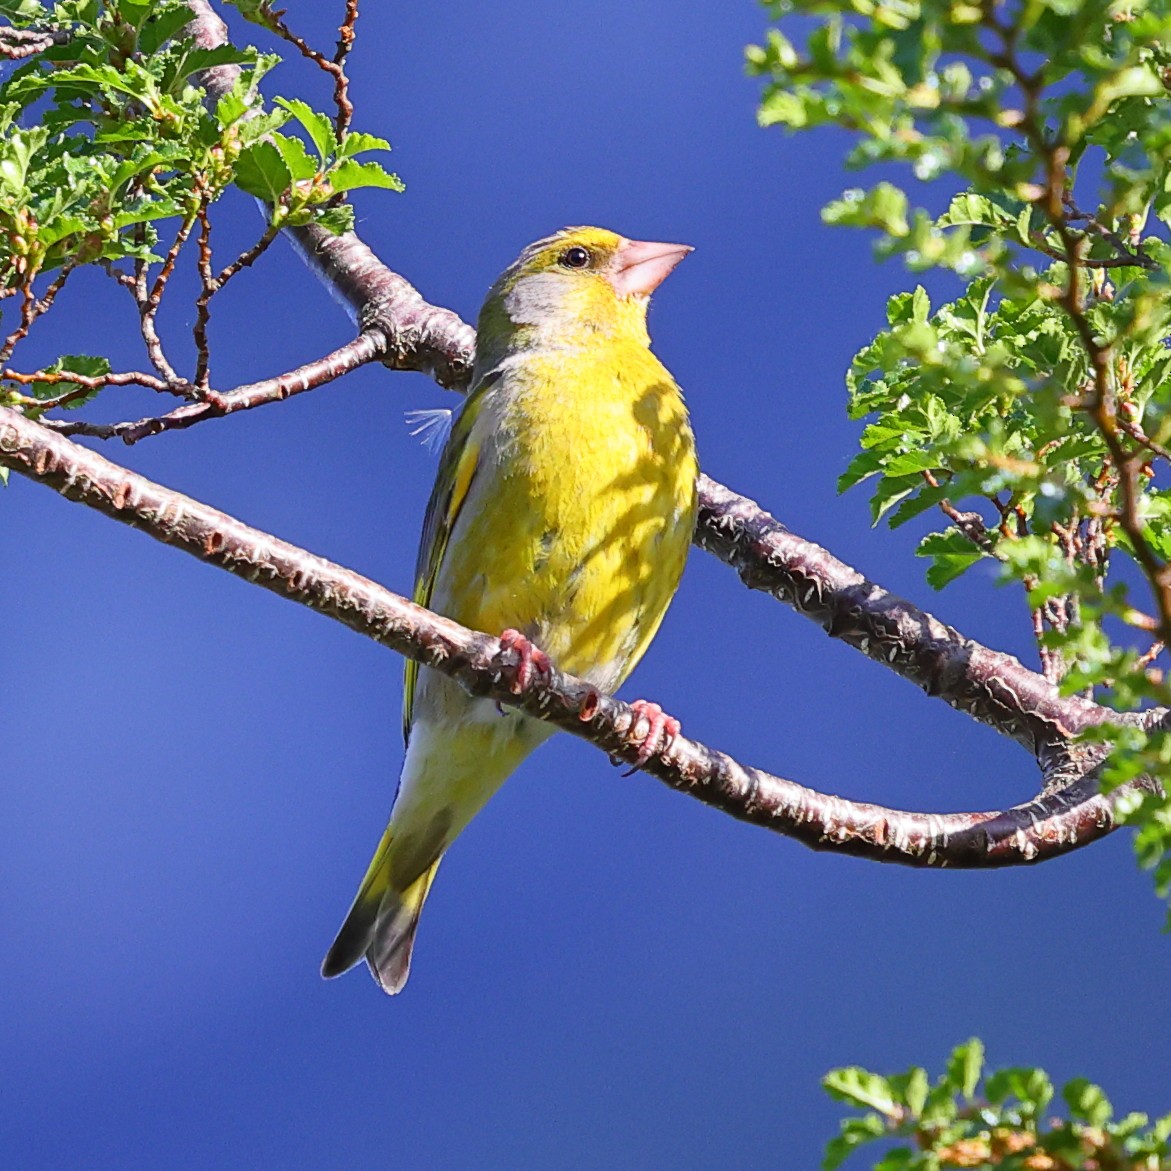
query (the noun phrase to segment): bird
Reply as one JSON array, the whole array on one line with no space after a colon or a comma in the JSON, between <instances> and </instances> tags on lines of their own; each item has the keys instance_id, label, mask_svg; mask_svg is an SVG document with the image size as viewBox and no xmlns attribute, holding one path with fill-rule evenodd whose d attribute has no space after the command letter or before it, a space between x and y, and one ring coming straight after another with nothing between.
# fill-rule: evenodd
<instances>
[{"instance_id":1,"label":"bird","mask_svg":"<svg viewBox=\"0 0 1171 1171\"><path fill-rule=\"evenodd\" d=\"M679 584L696 521L698 465L692 428L679 385L650 348L646 313L650 295L692 249L688 246L630 239L603 228L574 226L529 245L492 285L479 313L470 391L444 446L422 529L413 600L474 630L500 634L502 647L517 652L511 690L519 694L553 664L609 694L644 655ZM448 677L407 660L403 716L406 752L390 820L343 925L322 964L323 977L338 976L364 959L381 989L394 995L406 984L420 914L444 852L521 762L554 731L549 724L469 693ZM639 700L630 736L642 764L679 734L680 724L654 704Z\"/></svg>"}]
</instances>

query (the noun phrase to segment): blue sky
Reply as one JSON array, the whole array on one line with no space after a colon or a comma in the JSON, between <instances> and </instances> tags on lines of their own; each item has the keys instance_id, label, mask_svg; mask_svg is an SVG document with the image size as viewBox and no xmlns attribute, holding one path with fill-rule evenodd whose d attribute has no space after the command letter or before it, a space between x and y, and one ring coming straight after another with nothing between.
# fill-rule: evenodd
<instances>
[{"instance_id":1,"label":"blue sky","mask_svg":"<svg viewBox=\"0 0 1171 1171\"><path fill-rule=\"evenodd\" d=\"M1058 1079L1088 1074L1125 1109L1171 1109L1164 914L1121 836L1040 868L992 873L921 873L822 854L733 821L640 775L624 779L590 746L559 736L532 757L452 849L426 911L409 988L390 1001L360 971L326 985L316 972L384 823L401 760L399 659L348 631L16 479L0 499L0 545L8 604L0 666L0 938L0 1139L9 1166L26 1168L615 1167L813 1167L841 1115L816 1084L832 1065L939 1068L952 1045L980 1034L994 1064L1041 1063ZM783 522L974 637L1034 662L1023 603L979 570L939 596L926 588L913 530L871 530L864 493L834 493L859 429L845 419L843 369L882 323L885 295L915 283L900 267L876 265L863 236L820 226L817 208L856 180L840 171L840 136L789 138L754 126L758 84L742 75L742 48L766 27L753 3L682 6L655 0L582 6L458 0L443 6L365 4L352 66L358 128L390 137L406 194L373 193L358 204L362 236L429 298L472 318L489 283L528 241L566 224L595 222L635 237L691 242L697 249L657 293L650 322L656 350L686 388L705 470L768 506ZM992 808L1030 796L1037 773L1024 753L843 646L696 550L660 637L622 694L658 699L692 734L745 760L824 790L915 809ZM403 411L450 403L428 379L371 368L312 395L106 454L261 527L407 592L435 459L407 433ZM352 336L346 317L282 244L215 303L213 380L221 388L295 367ZM81 274L27 345L22 363L93 351L138 367L130 305L104 277ZM268 91L328 101L325 81L292 60L270 75ZM326 44L342 5L293 2L289 21ZM243 198L225 202L224 257L260 230ZM190 304L173 303L163 320L186 361ZM155 405L130 391L107 410L131 418Z\"/></svg>"}]
</instances>

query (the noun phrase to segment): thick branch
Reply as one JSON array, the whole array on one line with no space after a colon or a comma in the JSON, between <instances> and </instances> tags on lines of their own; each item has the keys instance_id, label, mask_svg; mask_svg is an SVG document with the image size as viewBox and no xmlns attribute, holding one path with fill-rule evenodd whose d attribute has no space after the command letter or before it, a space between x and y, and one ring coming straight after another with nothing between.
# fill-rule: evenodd
<instances>
[{"instance_id":1,"label":"thick branch","mask_svg":"<svg viewBox=\"0 0 1171 1171\"><path fill-rule=\"evenodd\" d=\"M65 29L18 29L4 25L0 29L0 59L17 60L40 53L56 44L67 44L71 38L71 34Z\"/></svg>"},{"instance_id":2,"label":"thick branch","mask_svg":"<svg viewBox=\"0 0 1171 1171\"><path fill-rule=\"evenodd\" d=\"M784 600L872 658L1029 748L1042 766L1046 796L1003 813L930 816L844 802L747 768L691 742L679 741L649 768L663 780L733 814L795 835L808 843L922 865L996 865L1037 860L1093 839L1113 827L1113 798L1097 795L1096 767L1102 753L1071 740L1080 730L1109 719L1129 719L1081 699L1060 697L1048 681L1007 656L990 651L866 580L819 547L795 536L752 502L703 477L697 542L736 568L746 583ZM56 455L41 449L31 459L14 458L11 467L54 483L67 494L307 603L404 652L464 679L479 690L512 702L475 672L475 654L500 651L492 641L434 650L438 643L413 642L384 617L338 603L346 597L330 584L348 572L315 559L311 574L300 551L280 544L292 560L276 567L267 559L276 542L189 500L176 507L186 520L198 509L203 519L194 538L186 539L162 512L129 508L133 483L181 500L109 464L106 488L79 492L77 476L60 477ZM453 390L467 389L474 348L474 331L452 312L431 305L403 278L387 269L354 232L337 236L313 226L293 234L329 288L352 307L361 326L361 361L380 359L393 368L423 371ZM569 690L544 689L522 703L528 711L583 735L575 699L593 711L593 696L572 693L578 681L560 680ZM223 395L156 420L120 425L129 440L227 412ZM205 0L189 0L194 35L205 45L223 43L227 32ZM593 740L611 752L623 728L609 720L615 711L629 722L629 709L602 699ZM286 396L282 378L241 390L229 409L243 409ZM202 78L213 98L232 82L229 66ZM260 541L248 551L227 539L228 528L242 541ZM383 604L410 605L381 590ZM349 574L368 593L379 588ZM300 390L326 381L301 379Z\"/></svg>"},{"instance_id":3,"label":"thick branch","mask_svg":"<svg viewBox=\"0 0 1171 1171\"><path fill-rule=\"evenodd\" d=\"M509 688L515 653L503 650L497 638L468 630L420 607L365 578L119 466L7 408L0 408L0 464L199 558L326 615L392 649L456 679L471 692L510 704L591 742L609 754L631 761L637 756L630 739L636 715L628 705L598 692L582 680L558 673L518 697ZM994 867L1037 862L1091 842L1113 829L1116 795L1100 796L1092 773L1055 794L1003 812L939 814L903 812L826 795L739 763L722 753L681 736L647 762L646 770L667 784L736 817L795 838L810 846L921 867Z\"/></svg>"},{"instance_id":4,"label":"thick branch","mask_svg":"<svg viewBox=\"0 0 1171 1171\"><path fill-rule=\"evenodd\" d=\"M703 476L700 482L700 515L695 542L737 570L745 584L774 596L817 622L827 633L848 643L933 695L1020 743L1036 756L1041 746L1055 738L1066 740L1093 725L1118 719L1117 713L1078 697L1061 697L1056 687L1013 657L981 646L907 601L881 588L816 544L796 536L754 502Z\"/></svg>"},{"instance_id":5,"label":"thick branch","mask_svg":"<svg viewBox=\"0 0 1171 1171\"><path fill-rule=\"evenodd\" d=\"M466 390L470 376L475 342L475 330L451 311L428 303L407 280L388 269L354 232L335 235L317 225L291 229L306 258L325 283L352 307L363 330L380 329L388 346L383 362L392 369L424 372L440 385L451 390Z\"/></svg>"},{"instance_id":6,"label":"thick branch","mask_svg":"<svg viewBox=\"0 0 1171 1171\"><path fill-rule=\"evenodd\" d=\"M1010 656L993 652L870 582L818 546L791 533L754 503L704 476L700 484L700 513L695 542L735 568L749 586L769 593L817 621L826 630L960 710L1025 745L1034 754L1056 740L1065 740L1092 724L1120 718L1116 713L1076 697L1062 698L1051 683ZM473 328L450 311L429 304L405 279L389 270L353 231L336 237L318 226L296 229L295 236L323 280L352 307L365 330L376 326L388 348L383 361L392 368L425 372L446 388L466 390L476 341ZM222 43L228 33L204 0L189 0L197 28L208 43ZM224 80L215 76L204 81L213 97Z\"/></svg>"}]
</instances>

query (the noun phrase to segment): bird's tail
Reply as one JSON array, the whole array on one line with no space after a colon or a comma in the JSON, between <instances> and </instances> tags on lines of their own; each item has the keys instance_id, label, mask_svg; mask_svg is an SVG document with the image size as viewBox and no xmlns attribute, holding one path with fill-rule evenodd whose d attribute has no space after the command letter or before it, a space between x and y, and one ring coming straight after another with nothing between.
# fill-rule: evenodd
<instances>
[{"instance_id":1,"label":"bird's tail","mask_svg":"<svg viewBox=\"0 0 1171 1171\"><path fill-rule=\"evenodd\" d=\"M414 941L422 909L441 859L437 858L402 891L395 890L391 881L391 831L388 827L347 917L323 962L321 971L324 978L339 976L365 958L372 974L384 991L393 995L402 989L408 978Z\"/></svg>"}]
</instances>

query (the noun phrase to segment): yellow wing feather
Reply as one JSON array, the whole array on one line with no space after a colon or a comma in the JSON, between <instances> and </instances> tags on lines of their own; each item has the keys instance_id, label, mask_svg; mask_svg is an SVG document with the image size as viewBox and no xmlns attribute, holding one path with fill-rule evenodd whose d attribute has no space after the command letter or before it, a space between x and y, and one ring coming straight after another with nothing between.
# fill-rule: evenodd
<instances>
[{"instance_id":1,"label":"yellow wing feather","mask_svg":"<svg viewBox=\"0 0 1171 1171\"><path fill-rule=\"evenodd\" d=\"M439 470L426 511L417 560L413 601L424 607L429 606L450 537L479 465L479 446L470 441L482 401L482 393L491 383L486 379L471 394L455 421L441 457ZM404 739L409 740L419 668L418 661L407 659L404 672L403 725Z\"/></svg>"}]
</instances>

